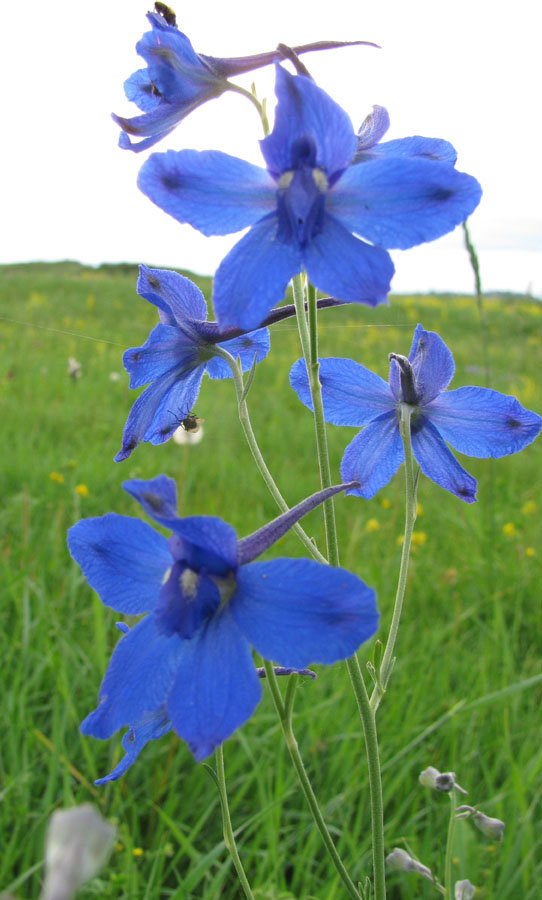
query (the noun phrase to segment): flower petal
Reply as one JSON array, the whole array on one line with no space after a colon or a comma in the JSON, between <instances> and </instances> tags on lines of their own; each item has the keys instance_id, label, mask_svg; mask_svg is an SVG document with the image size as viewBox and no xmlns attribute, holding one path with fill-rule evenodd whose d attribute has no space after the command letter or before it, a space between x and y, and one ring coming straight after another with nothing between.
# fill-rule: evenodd
<instances>
[{"instance_id":1,"label":"flower petal","mask_svg":"<svg viewBox=\"0 0 542 900\"><path fill-rule=\"evenodd\" d=\"M204 368L202 364L182 378L176 370L153 383L137 398L130 412L123 432L122 447L115 457L115 461L119 462L129 457L137 445L144 440L156 445L167 441L184 418L191 412L198 394Z\"/></svg>"},{"instance_id":2,"label":"flower petal","mask_svg":"<svg viewBox=\"0 0 542 900\"><path fill-rule=\"evenodd\" d=\"M319 359L319 377L322 388L325 420L335 425L362 427L383 413L395 407L395 402L388 384L379 376L366 368L349 359L335 358ZM308 378L304 359L300 359L293 365L290 375L290 383L303 404L313 410Z\"/></svg>"},{"instance_id":3,"label":"flower petal","mask_svg":"<svg viewBox=\"0 0 542 900\"><path fill-rule=\"evenodd\" d=\"M256 356L256 362L262 361L270 351L270 331L266 328L250 332L233 339L219 343L219 346L231 354L235 359L240 358L244 373L250 369ZM221 379L234 377L226 361L218 357L214 357L205 364L206 373L213 379Z\"/></svg>"},{"instance_id":4,"label":"flower petal","mask_svg":"<svg viewBox=\"0 0 542 900\"><path fill-rule=\"evenodd\" d=\"M390 124L389 114L385 108L374 104L371 112L365 119L358 131L357 136L357 153L374 147L389 128Z\"/></svg>"},{"instance_id":5,"label":"flower petal","mask_svg":"<svg viewBox=\"0 0 542 900\"><path fill-rule=\"evenodd\" d=\"M360 481L360 488L351 490L346 493L370 499L383 487L388 483L404 460L404 452L399 430L397 412L393 410L380 416L369 424L346 448L341 464L341 476L345 482L355 480Z\"/></svg>"},{"instance_id":6,"label":"flower petal","mask_svg":"<svg viewBox=\"0 0 542 900\"><path fill-rule=\"evenodd\" d=\"M518 452L533 441L542 429L542 418L535 413L523 407L515 397L480 387L469 386L442 393L423 412L438 430L442 438L460 452L473 457L484 458L490 457L497 458Z\"/></svg>"},{"instance_id":7,"label":"flower petal","mask_svg":"<svg viewBox=\"0 0 542 900\"><path fill-rule=\"evenodd\" d=\"M143 716L139 721L132 725L122 738L122 747L126 752L123 758L109 774L95 781L97 786L117 779L124 775L136 760L144 746L151 740L158 739L172 730L172 723L168 720L165 705Z\"/></svg>"},{"instance_id":8,"label":"flower petal","mask_svg":"<svg viewBox=\"0 0 542 900\"><path fill-rule=\"evenodd\" d=\"M361 644L374 634L378 626L375 593L356 576L346 570L324 565L308 559L275 559L268 562L251 563L239 569L236 590L230 601L232 614L240 629L261 656L287 667L304 668L310 663L329 664L351 656Z\"/></svg>"},{"instance_id":9,"label":"flower petal","mask_svg":"<svg viewBox=\"0 0 542 900\"><path fill-rule=\"evenodd\" d=\"M68 530L68 546L72 556L80 566L85 577L90 585L100 596L103 603L123 614L136 615L152 610L156 604L164 576L173 561L165 538L141 520L110 513L102 517L83 519Z\"/></svg>"},{"instance_id":10,"label":"flower petal","mask_svg":"<svg viewBox=\"0 0 542 900\"><path fill-rule=\"evenodd\" d=\"M467 503L475 502L477 482L458 462L445 444L437 429L430 422L424 414L412 423L412 446L415 458L418 462L423 473L429 478Z\"/></svg>"},{"instance_id":11,"label":"flower petal","mask_svg":"<svg viewBox=\"0 0 542 900\"><path fill-rule=\"evenodd\" d=\"M161 524L170 527L169 520L177 518L177 493L176 482L172 479L163 474L149 480L131 479L122 483L123 489L139 502L146 513Z\"/></svg>"},{"instance_id":12,"label":"flower petal","mask_svg":"<svg viewBox=\"0 0 542 900\"><path fill-rule=\"evenodd\" d=\"M175 558L184 562L195 571L202 569L209 573L222 577L226 576L237 567L238 559L237 536L233 527L218 517L210 516L193 516L174 519L166 524L175 532L169 543L171 551Z\"/></svg>"},{"instance_id":13,"label":"flower petal","mask_svg":"<svg viewBox=\"0 0 542 900\"><path fill-rule=\"evenodd\" d=\"M373 306L386 301L394 271L394 266L388 253L380 248L372 246L354 237L343 225L330 215L326 215L322 230L303 248L303 261L311 282L321 291L343 301L364 303Z\"/></svg>"},{"instance_id":14,"label":"flower petal","mask_svg":"<svg viewBox=\"0 0 542 900\"><path fill-rule=\"evenodd\" d=\"M253 224L276 207L276 186L266 170L219 151L170 150L164 153L153 153L142 167L138 177L138 185L141 191L158 206L181 223L188 223L206 235L224 235L241 230Z\"/></svg>"},{"instance_id":15,"label":"flower petal","mask_svg":"<svg viewBox=\"0 0 542 900\"><path fill-rule=\"evenodd\" d=\"M141 265L137 286L137 293L145 299L159 308L163 324L167 325L184 324L187 318L205 322L207 315L207 307L205 299L201 291L192 281L176 272L162 269L154 269Z\"/></svg>"},{"instance_id":16,"label":"flower petal","mask_svg":"<svg viewBox=\"0 0 542 900\"><path fill-rule=\"evenodd\" d=\"M454 166L458 155L451 143L441 139L413 136L380 143L364 153L363 150L356 155L356 162L368 159L397 156L409 158L418 158L449 163Z\"/></svg>"},{"instance_id":17,"label":"flower petal","mask_svg":"<svg viewBox=\"0 0 542 900\"><path fill-rule=\"evenodd\" d=\"M252 658L249 645L233 620L229 608L224 605L191 640L183 642L183 652L174 683L169 693L167 709L175 730L188 744L196 759L200 761L208 756L251 716L261 697L261 687Z\"/></svg>"},{"instance_id":18,"label":"flower petal","mask_svg":"<svg viewBox=\"0 0 542 900\"><path fill-rule=\"evenodd\" d=\"M312 138L316 145L316 167L324 169L328 177L348 166L354 156L357 140L351 120L341 107L312 80L302 75L293 75L277 64L276 69L276 94L278 99L273 132L259 143L269 170L276 178L293 166L291 154L293 145L300 139Z\"/></svg>"},{"instance_id":19,"label":"flower petal","mask_svg":"<svg viewBox=\"0 0 542 900\"><path fill-rule=\"evenodd\" d=\"M302 269L301 253L294 244L285 243L277 240L277 216L270 216L259 221L230 251L220 265L215 275L213 298L214 309L221 328L234 326L247 330L256 329L264 320L275 303L279 302L284 296L289 280Z\"/></svg>"},{"instance_id":20,"label":"flower petal","mask_svg":"<svg viewBox=\"0 0 542 900\"><path fill-rule=\"evenodd\" d=\"M415 331L409 357L415 377L416 389L420 404L428 404L443 391L447 388L454 375L455 365L452 353L442 339L437 333L423 330L422 324L418 324ZM391 381L391 371L394 370L394 378L397 378L397 365L393 360L390 369L390 383ZM395 395L393 384L392 389Z\"/></svg>"},{"instance_id":21,"label":"flower petal","mask_svg":"<svg viewBox=\"0 0 542 900\"><path fill-rule=\"evenodd\" d=\"M144 345L139 347L131 348L124 353L123 358L124 367L130 376L130 388L134 389L166 376L175 369L179 377L194 370L199 365L198 344L193 338L189 337L177 326L158 324L150 333Z\"/></svg>"},{"instance_id":22,"label":"flower petal","mask_svg":"<svg viewBox=\"0 0 542 900\"><path fill-rule=\"evenodd\" d=\"M149 614L120 639L114 650L99 692L99 705L81 724L81 733L105 740L120 728L140 721L144 716L157 710L163 705L175 678L184 643L177 636L165 637L157 632L153 615Z\"/></svg>"},{"instance_id":23,"label":"flower petal","mask_svg":"<svg viewBox=\"0 0 542 900\"><path fill-rule=\"evenodd\" d=\"M380 247L405 249L442 236L464 221L475 209L481 199L481 189L474 177L456 171L450 164L423 159L391 156L387 158L371 160L361 165L350 166L330 190L327 201L327 210L347 228Z\"/></svg>"}]
</instances>

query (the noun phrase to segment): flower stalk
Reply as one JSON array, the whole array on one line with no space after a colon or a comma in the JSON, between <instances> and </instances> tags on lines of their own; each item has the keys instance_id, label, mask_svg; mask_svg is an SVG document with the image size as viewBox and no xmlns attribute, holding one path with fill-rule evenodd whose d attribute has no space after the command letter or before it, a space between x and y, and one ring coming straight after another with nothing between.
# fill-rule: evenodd
<instances>
[{"instance_id":1,"label":"flower stalk","mask_svg":"<svg viewBox=\"0 0 542 900\"><path fill-rule=\"evenodd\" d=\"M219 745L215 750L217 783L219 791L223 825L223 832L225 845L231 856L240 882L247 900L254 900L254 896L251 889L238 852L231 821L226 786L223 746Z\"/></svg>"}]
</instances>

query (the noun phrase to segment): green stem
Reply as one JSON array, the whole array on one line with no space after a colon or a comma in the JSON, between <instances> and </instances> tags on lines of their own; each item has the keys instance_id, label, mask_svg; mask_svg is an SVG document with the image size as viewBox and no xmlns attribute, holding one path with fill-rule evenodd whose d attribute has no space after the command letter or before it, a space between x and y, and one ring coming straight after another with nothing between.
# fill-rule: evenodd
<instances>
[{"instance_id":1,"label":"green stem","mask_svg":"<svg viewBox=\"0 0 542 900\"><path fill-rule=\"evenodd\" d=\"M240 94L250 100L255 107L259 115L265 136L266 136L270 133L269 124L265 109L265 103L260 103L254 94L238 85L233 84L232 82L228 82L229 90Z\"/></svg>"},{"instance_id":2,"label":"green stem","mask_svg":"<svg viewBox=\"0 0 542 900\"><path fill-rule=\"evenodd\" d=\"M390 629L382 659L379 682L375 686L371 698L371 707L375 714L385 691L393 668L394 660L393 656L401 617L407 581L413 532L417 514L417 479L415 473L415 463L412 450L410 421L413 407L406 403L402 403L400 413L400 430L404 448L405 464L406 506L404 536L397 590Z\"/></svg>"},{"instance_id":3,"label":"green stem","mask_svg":"<svg viewBox=\"0 0 542 900\"><path fill-rule=\"evenodd\" d=\"M357 657L353 655L346 663L364 730L369 775L372 833L374 900L386 900L382 785L375 715L371 706ZM321 387L319 376L316 292L309 287L308 308L308 324L305 312L303 287L300 275L293 279L293 290L299 331L308 375L315 422L316 441L321 483L322 487L331 485L331 473L328 450ZM327 515L324 505L324 517L329 563L339 566L339 555L334 510L332 504Z\"/></svg>"},{"instance_id":4,"label":"green stem","mask_svg":"<svg viewBox=\"0 0 542 900\"><path fill-rule=\"evenodd\" d=\"M232 373L237 397L239 418L248 444L257 466L269 490L281 512L286 512L289 508L273 478L264 460L253 431L244 394L244 386L242 370L232 355L216 344L214 353L223 359L228 365ZM292 529L300 539L306 548L317 561L327 563L326 557L321 554L314 542L297 522Z\"/></svg>"},{"instance_id":5,"label":"green stem","mask_svg":"<svg viewBox=\"0 0 542 900\"><path fill-rule=\"evenodd\" d=\"M252 892L241 861L237 848L232 827L227 796L225 777L223 749L222 744L215 750L217 770L217 780L220 796L223 825L224 842L231 856L239 879L243 888L247 900L254 900L254 896Z\"/></svg>"},{"instance_id":6,"label":"green stem","mask_svg":"<svg viewBox=\"0 0 542 900\"><path fill-rule=\"evenodd\" d=\"M455 790L453 787L449 794L450 798L450 818L447 838L445 864L445 876L444 880L445 892L445 900L453 900L454 896L453 848L456 823L456 799Z\"/></svg>"},{"instance_id":7,"label":"green stem","mask_svg":"<svg viewBox=\"0 0 542 900\"><path fill-rule=\"evenodd\" d=\"M319 376L317 318L316 290L309 288L308 309L309 322L307 322L302 276L298 275L293 278L293 292L299 331L305 359L313 405L316 441L321 488L330 487L332 483L321 389ZM324 521L327 545L327 556L331 565L339 565L338 543L333 498L323 504Z\"/></svg>"},{"instance_id":8,"label":"green stem","mask_svg":"<svg viewBox=\"0 0 542 900\"><path fill-rule=\"evenodd\" d=\"M287 696L287 705L283 700L273 666L270 662L264 660L264 666L273 701L277 712L286 743L301 787L323 842L350 896L355 900L361 900L361 896L352 881L339 855L331 838L303 763L292 727L293 688L288 690L291 696Z\"/></svg>"}]
</instances>

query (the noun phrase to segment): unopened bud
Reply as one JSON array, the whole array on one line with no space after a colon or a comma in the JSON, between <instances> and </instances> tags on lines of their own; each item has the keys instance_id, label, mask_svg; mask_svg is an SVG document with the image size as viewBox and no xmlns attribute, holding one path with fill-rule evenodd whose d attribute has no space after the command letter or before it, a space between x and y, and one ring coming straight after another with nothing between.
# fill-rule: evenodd
<instances>
[{"instance_id":1,"label":"unopened bud","mask_svg":"<svg viewBox=\"0 0 542 900\"><path fill-rule=\"evenodd\" d=\"M474 823L485 835L498 841L502 840L504 835L505 823L498 819L487 816L474 808L467 805L464 805L457 808L456 813L456 818L470 818Z\"/></svg>"},{"instance_id":2,"label":"unopened bud","mask_svg":"<svg viewBox=\"0 0 542 900\"><path fill-rule=\"evenodd\" d=\"M468 792L455 782L455 773L452 772L442 773L436 768L431 766L420 773L419 780L423 786L438 790L442 792L448 793L454 788L461 793L465 794Z\"/></svg>"},{"instance_id":3,"label":"unopened bud","mask_svg":"<svg viewBox=\"0 0 542 900\"><path fill-rule=\"evenodd\" d=\"M95 876L105 863L112 848L116 833L115 827L106 821L91 803L54 812L50 818L47 831L45 847L45 878L40 900L68 900L82 884Z\"/></svg>"},{"instance_id":4,"label":"unopened bud","mask_svg":"<svg viewBox=\"0 0 542 900\"><path fill-rule=\"evenodd\" d=\"M476 890L469 880L465 879L455 883L454 896L455 900L472 900L475 894Z\"/></svg>"},{"instance_id":5,"label":"unopened bud","mask_svg":"<svg viewBox=\"0 0 542 900\"><path fill-rule=\"evenodd\" d=\"M395 848L391 854L386 857L386 862L390 868L401 871L419 874L433 882L434 880L430 869L412 858L403 850L399 848Z\"/></svg>"}]
</instances>

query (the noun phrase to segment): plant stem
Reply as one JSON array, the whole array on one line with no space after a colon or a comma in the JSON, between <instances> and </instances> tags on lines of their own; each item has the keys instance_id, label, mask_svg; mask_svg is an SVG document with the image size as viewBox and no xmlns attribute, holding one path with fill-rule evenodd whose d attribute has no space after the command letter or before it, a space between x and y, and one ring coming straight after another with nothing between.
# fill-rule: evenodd
<instances>
[{"instance_id":1,"label":"plant stem","mask_svg":"<svg viewBox=\"0 0 542 900\"><path fill-rule=\"evenodd\" d=\"M374 900L386 900L385 874L383 805L380 765L375 713L371 706L357 657L353 655L346 663L361 719L364 732L369 776L371 812L374 891ZM308 376L315 421L316 442L322 487L332 485L321 388L319 377L316 291L309 287L308 296L308 321L305 313L303 289L301 277L297 275L293 282L294 302L296 306L298 325ZM332 504L327 515L324 504L324 517L328 558L331 565L339 566L339 555L334 510Z\"/></svg>"},{"instance_id":2,"label":"plant stem","mask_svg":"<svg viewBox=\"0 0 542 900\"><path fill-rule=\"evenodd\" d=\"M255 107L259 115L265 136L269 135L269 124L265 109L265 101L261 104L255 95L251 92L231 82L228 82L229 86L229 90L240 94L250 100Z\"/></svg>"},{"instance_id":3,"label":"plant stem","mask_svg":"<svg viewBox=\"0 0 542 900\"><path fill-rule=\"evenodd\" d=\"M450 798L450 818L448 830L446 849L444 886L445 886L445 900L453 900L454 892L453 859L453 846L456 822L456 799L455 790L453 787L449 794Z\"/></svg>"},{"instance_id":4,"label":"plant stem","mask_svg":"<svg viewBox=\"0 0 542 900\"><path fill-rule=\"evenodd\" d=\"M413 407L403 402L401 406L400 430L404 448L405 458L405 476L406 498L405 525L400 568L396 596L390 629L380 668L380 679L381 687L376 684L371 696L371 708L376 712L386 689L391 673L394 661L393 655L401 616L407 580L411 549L412 536L417 515L417 481L415 473L415 463L412 450L410 421Z\"/></svg>"},{"instance_id":5,"label":"plant stem","mask_svg":"<svg viewBox=\"0 0 542 900\"><path fill-rule=\"evenodd\" d=\"M293 278L293 292L299 330L308 376L313 405L317 452L321 487L329 487L332 483L321 389L319 378L317 320L316 290L309 288L308 308L309 324L305 312L304 293L301 274ZM327 556L331 565L339 565L338 544L333 500L331 499L323 504L324 519L327 547Z\"/></svg>"},{"instance_id":6,"label":"plant stem","mask_svg":"<svg viewBox=\"0 0 542 900\"><path fill-rule=\"evenodd\" d=\"M252 892L241 861L237 848L232 827L227 796L225 777L223 749L222 744L215 750L217 770L217 780L220 796L223 825L224 842L231 856L239 879L243 888L247 900L254 900L254 896Z\"/></svg>"},{"instance_id":7,"label":"plant stem","mask_svg":"<svg viewBox=\"0 0 542 900\"><path fill-rule=\"evenodd\" d=\"M289 507L282 495L269 470L262 455L252 428L244 392L244 386L242 370L232 355L219 346L215 344L215 354L224 359L229 366L232 373L237 397L239 418L248 444L259 471L281 512L287 512ZM326 557L321 554L315 543L297 522L292 528L306 548L317 561L327 563Z\"/></svg>"},{"instance_id":8,"label":"plant stem","mask_svg":"<svg viewBox=\"0 0 542 900\"><path fill-rule=\"evenodd\" d=\"M287 699L287 704L283 700L273 666L269 661L263 660L264 666L273 701L276 709L287 746L300 784L323 842L350 896L355 900L361 900L361 896L352 881L335 847L328 830L304 766L293 730L292 723L293 692L295 688L290 686L292 675L289 680Z\"/></svg>"}]
</instances>

